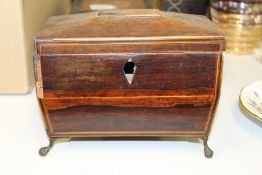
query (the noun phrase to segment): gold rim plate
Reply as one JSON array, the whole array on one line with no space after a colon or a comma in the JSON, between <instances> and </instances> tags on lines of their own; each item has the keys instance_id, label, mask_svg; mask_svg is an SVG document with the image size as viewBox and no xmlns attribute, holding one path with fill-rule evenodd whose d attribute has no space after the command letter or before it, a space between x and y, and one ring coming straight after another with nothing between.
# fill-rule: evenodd
<instances>
[{"instance_id":1,"label":"gold rim plate","mask_svg":"<svg viewBox=\"0 0 262 175\"><path fill-rule=\"evenodd\" d=\"M262 80L256 82L244 87L241 91L240 98L239 96L239 101L241 108L251 116L261 121L262 123Z\"/></svg>"}]
</instances>

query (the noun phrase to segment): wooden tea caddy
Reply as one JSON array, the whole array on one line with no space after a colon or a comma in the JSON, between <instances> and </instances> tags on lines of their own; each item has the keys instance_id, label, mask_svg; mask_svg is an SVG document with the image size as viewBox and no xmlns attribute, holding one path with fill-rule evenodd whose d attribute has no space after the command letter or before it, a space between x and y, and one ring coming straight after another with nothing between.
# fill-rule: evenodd
<instances>
[{"instance_id":1,"label":"wooden tea caddy","mask_svg":"<svg viewBox=\"0 0 262 175\"><path fill-rule=\"evenodd\" d=\"M40 149L39 153L43 156L48 153L54 142L58 138L98 137L143 136L173 136L199 138L203 140L205 156L212 157L213 151L208 147L207 142L216 107L218 102L222 70L222 53L225 47L225 37L206 17L178 13L164 12L156 10L108 10L88 13L51 17L43 29L37 36L35 43L34 65L37 95L42 108L45 123L50 142L48 146Z\"/></svg>"}]
</instances>

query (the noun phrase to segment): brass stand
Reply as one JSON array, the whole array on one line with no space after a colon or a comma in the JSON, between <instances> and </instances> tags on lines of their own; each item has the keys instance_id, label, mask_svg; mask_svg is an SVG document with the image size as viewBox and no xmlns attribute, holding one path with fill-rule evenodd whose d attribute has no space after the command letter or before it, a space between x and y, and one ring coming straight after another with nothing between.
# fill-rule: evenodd
<instances>
[{"instance_id":1,"label":"brass stand","mask_svg":"<svg viewBox=\"0 0 262 175\"><path fill-rule=\"evenodd\" d=\"M204 149L204 153L206 158L211 158L213 157L213 153L212 149L208 146L207 142L208 140L208 136L205 136L200 138L203 142ZM46 156L52 147L53 147L54 143L58 138L52 138L50 137L49 139L50 141L48 146L40 148L39 151L39 155L44 157L45 156Z\"/></svg>"},{"instance_id":2,"label":"brass stand","mask_svg":"<svg viewBox=\"0 0 262 175\"><path fill-rule=\"evenodd\" d=\"M50 150L53 146L56 139L57 138L49 138L49 142L50 141L48 146L40 148L39 151L39 155L43 157L47 155Z\"/></svg>"},{"instance_id":3,"label":"brass stand","mask_svg":"<svg viewBox=\"0 0 262 175\"><path fill-rule=\"evenodd\" d=\"M208 136L203 137L201 138L203 142L204 148L204 153L206 158L212 158L213 157L213 153L212 149L208 146L207 142L208 140Z\"/></svg>"}]
</instances>

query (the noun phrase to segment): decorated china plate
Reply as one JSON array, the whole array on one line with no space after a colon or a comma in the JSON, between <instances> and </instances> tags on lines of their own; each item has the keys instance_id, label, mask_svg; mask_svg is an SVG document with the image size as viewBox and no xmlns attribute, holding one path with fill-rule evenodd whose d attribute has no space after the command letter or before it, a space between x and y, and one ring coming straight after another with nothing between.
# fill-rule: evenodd
<instances>
[{"instance_id":1,"label":"decorated china plate","mask_svg":"<svg viewBox=\"0 0 262 175\"><path fill-rule=\"evenodd\" d=\"M261 121L262 121L262 80L256 82L244 87L241 92L240 97L240 104L244 111L248 113L252 116Z\"/></svg>"}]
</instances>

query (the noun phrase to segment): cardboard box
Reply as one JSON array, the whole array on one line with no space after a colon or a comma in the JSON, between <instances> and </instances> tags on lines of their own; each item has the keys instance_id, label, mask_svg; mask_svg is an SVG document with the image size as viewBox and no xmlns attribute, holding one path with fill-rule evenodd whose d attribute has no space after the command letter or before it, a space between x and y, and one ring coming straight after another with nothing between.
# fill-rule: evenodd
<instances>
[{"instance_id":1,"label":"cardboard box","mask_svg":"<svg viewBox=\"0 0 262 175\"><path fill-rule=\"evenodd\" d=\"M70 0L1 0L0 13L0 83L0 94L18 94L25 93L29 92L32 88L34 83L33 78L33 61L32 57L33 53L33 41L36 34L41 28L45 22L50 16L55 15L65 14L70 12Z\"/></svg>"}]
</instances>

